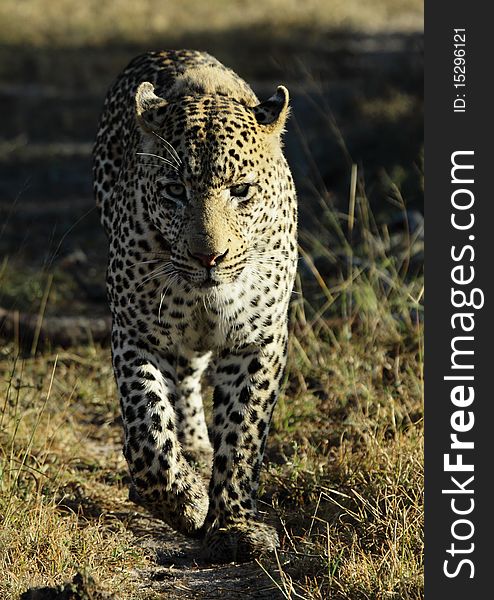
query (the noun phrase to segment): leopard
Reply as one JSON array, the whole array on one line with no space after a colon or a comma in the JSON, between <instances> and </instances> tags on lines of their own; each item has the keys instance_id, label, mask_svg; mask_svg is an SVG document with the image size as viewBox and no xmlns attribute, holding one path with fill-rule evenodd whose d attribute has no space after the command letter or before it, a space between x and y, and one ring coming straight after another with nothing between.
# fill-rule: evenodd
<instances>
[{"instance_id":1,"label":"leopard","mask_svg":"<svg viewBox=\"0 0 494 600\"><path fill-rule=\"evenodd\" d=\"M289 325L289 306L297 270L297 197L293 178L284 153L283 140L290 108L288 88L280 84L267 100L261 101L241 77L206 52L195 50L169 50L144 53L131 61L114 82L105 99L93 152L94 193L102 225L108 239L107 292L112 321L111 356L123 423L123 451L130 474L130 498L178 532L199 540L201 558L210 563L249 561L280 546L276 527L263 521L258 511L259 482L268 432L286 368ZM208 389L212 406L208 425L204 412L203 387Z\"/></svg>"}]
</instances>

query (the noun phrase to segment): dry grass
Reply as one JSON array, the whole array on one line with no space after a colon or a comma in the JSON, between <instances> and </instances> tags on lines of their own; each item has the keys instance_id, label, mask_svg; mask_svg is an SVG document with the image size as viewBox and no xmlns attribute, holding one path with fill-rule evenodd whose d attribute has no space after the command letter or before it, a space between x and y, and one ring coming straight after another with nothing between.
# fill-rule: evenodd
<instances>
[{"instance_id":1,"label":"dry grass","mask_svg":"<svg viewBox=\"0 0 494 600\"><path fill-rule=\"evenodd\" d=\"M2 599L17 598L20 592L31 586L59 584L70 577L76 569L87 568L112 589L125 589L133 569L147 562L144 555L118 515L124 502L125 493L118 485L119 473L124 474L124 465L112 435L106 433L108 420L113 418L113 387L108 365L98 365L99 356L87 350L83 356L45 356L33 359L12 358L7 347L1 365L0 453L0 593ZM111 489L105 482L106 477L114 483ZM105 445L99 447L97 441L100 435ZM84 369L91 372L91 378L84 377ZM109 449L105 455L101 455L101 447ZM91 498L91 506L85 505L86 498ZM131 598L124 593L118 597Z\"/></svg>"},{"instance_id":2,"label":"dry grass","mask_svg":"<svg viewBox=\"0 0 494 600\"><path fill-rule=\"evenodd\" d=\"M29 43L38 46L58 46L97 45L111 41L121 41L141 43L153 39L171 40L182 34L207 31L220 33L229 29L265 27L284 30L294 26L301 28L340 29L360 31L397 30L408 31L423 29L423 0L374 0L368 3L357 0L309 0L302 2L295 0L266 0L262 3L252 0L212 0L208 2L193 0L178 2L171 0L143 0L137 3L126 0L88 0L82 3L71 0L23 0L3 0L0 4L0 37L4 43L13 44Z\"/></svg>"}]
</instances>

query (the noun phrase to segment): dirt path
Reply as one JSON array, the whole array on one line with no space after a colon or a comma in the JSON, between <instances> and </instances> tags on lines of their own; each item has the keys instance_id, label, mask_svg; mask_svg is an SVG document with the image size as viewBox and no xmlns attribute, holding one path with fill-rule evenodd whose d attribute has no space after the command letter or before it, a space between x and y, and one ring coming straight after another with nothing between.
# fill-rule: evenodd
<instances>
[{"instance_id":1,"label":"dirt path","mask_svg":"<svg viewBox=\"0 0 494 600\"><path fill-rule=\"evenodd\" d=\"M125 596L133 599L208 600L222 599L227 600L273 600L282 599L283 595L257 562L239 564L213 565L200 562L201 542L183 536L159 520L152 517L143 509L128 500L126 486L120 487L111 479L113 475L127 472L120 445L120 425L114 421L109 427L95 427L94 414L87 428L90 444L83 459L88 464L99 463L104 481L108 477L108 482L93 488L82 480L82 486L74 488L74 493L70 494L65 504L68 509L78 512L83 518L101 521L111 527L112 519L117 519L125 524L126 529L132 533L136 548L143 549L148 558L147 567L128 572L127 586L133 591L125 590ZM62 600L65 596L56 595L42 596L43 600ZM93 600L93 594L87 598L82 594L69 600ZM118 591L107 590L115 600L120 598ZM101 600L96 594L94 600Z\"/></svg>"},{"instance_id":2,"label":"dirt path","mask_svg":"<svg viewBox=\"0 0 494 600\"><path fill-rule=\"evenodd\" d=\"M256 563L219 565L215 566L201 564L196 561L200 551L200 542L188 540L157 522L144 516L136 519L140 534L145 538L140 542L156 553L156 562L148 569L136 572L136 588L143 591L151 590L160 594L160 597L174 599L188 599L214 600L221 598L227 600L246 599L275 599L283 597L269 578Z\"/></svg>"}]
</instances>

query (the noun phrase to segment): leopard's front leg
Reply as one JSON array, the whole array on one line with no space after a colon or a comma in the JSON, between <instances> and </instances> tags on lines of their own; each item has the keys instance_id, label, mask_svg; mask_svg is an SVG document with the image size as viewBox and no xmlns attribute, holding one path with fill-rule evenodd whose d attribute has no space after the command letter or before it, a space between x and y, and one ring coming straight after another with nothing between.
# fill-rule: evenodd
<instances>
[{"instance_id":1,"label":"leopard's front leg","mask_svg":"<svg viewBox=\"0 0 494 600\"><path fill-rule=\"evenodd\" d=\"M144 505L151 513L182 533L193 535L202 527L208 508L207 490L194 470L183 456L177 433L175 406L177 399L176 374L171 362L134 342L123 329L115 328L112 335L112 348L114 369L120 397L125 436L124 454L127 460L133 484L132 493L133 499Z\"/></svg>"},{"instance_id":2,"label":"leopard's front leg","mask_svg":"<svg viewBox=\"0 0 494 600\"><path fill-rule=\"evenodd\" d=\"M209 492L210 498L209 511L206 519L203 552L205 558L213 562L245 561L275 548L280 544L275 529L261 522L257 515L256 504L260 473L269 426L278 395L279 386L286 360L286 331L273 338L263 347L249 348L241 352L225 354L217 362L214 398L213 433L214 457L213 473Z\"/></svg>"}]
</instances>

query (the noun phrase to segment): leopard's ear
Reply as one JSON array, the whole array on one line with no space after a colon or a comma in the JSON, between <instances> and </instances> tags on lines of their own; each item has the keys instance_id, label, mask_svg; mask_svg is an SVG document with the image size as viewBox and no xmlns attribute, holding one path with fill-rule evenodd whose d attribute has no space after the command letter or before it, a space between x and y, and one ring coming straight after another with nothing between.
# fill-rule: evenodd
<instances>
[{"instance_id":1,"label":"leopard's ear","mask_svg":"<svg viewBox=\"0 0 494 600\"><path fill-rule=\"evenodd\" d=\"M159 126L162 119L161 109L167 106L168 102L164 99L157 96L154 92L154 86L149 82L143 82L138 87L135 98L136 114L137 120L140 126L144 131L149 132L153 131Z\"/></svg>"},{"instance_id":2,"label":"leopard's ear","mask_svg":"<svg viewBox=\"0 0 494 600\"><path fill-rule=\"evenodd\" d=\"M286 87L279 85L277 89L276 93L267 100L252 108L253 109L255 117L259 124L266 130L275 133L282 133L284 129L289 112L289 93Z\"/></svg>"}]
</instances>

